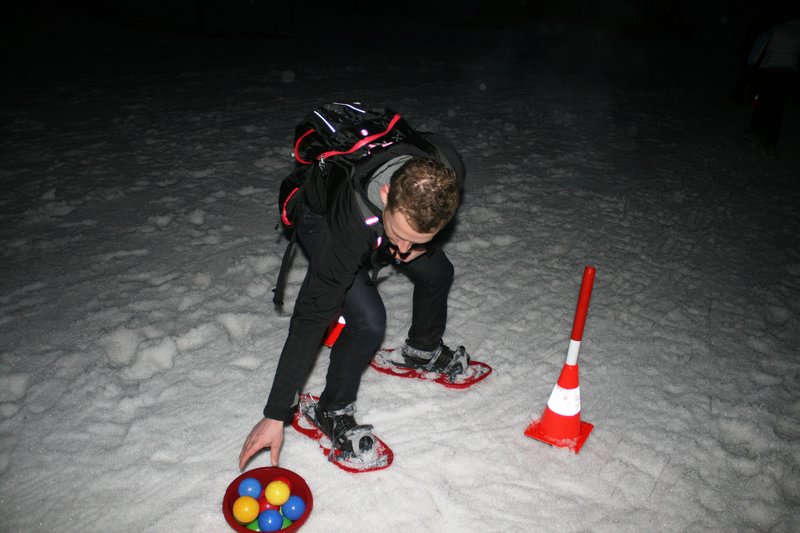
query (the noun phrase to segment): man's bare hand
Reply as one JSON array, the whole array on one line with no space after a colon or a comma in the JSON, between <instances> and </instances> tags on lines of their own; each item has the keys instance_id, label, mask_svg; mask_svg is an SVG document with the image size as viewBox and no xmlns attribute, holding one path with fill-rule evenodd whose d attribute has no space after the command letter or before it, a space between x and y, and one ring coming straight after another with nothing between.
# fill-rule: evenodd
<instances>
[{"instance_id":1,"label":"man's bare hand","mask_svg":"<svg viewBox=\"0 0 800 533\"><path fill-rule=\"evenodd\" d=\"M239 462L240 470L243 469L252 456L263 448L270 448L271 462L272 466L278 466L278 462L280 451L284 435L284 425L283 421L265 418L255 425L247 437L240 453Z\"/></svg>"}]
</instances>

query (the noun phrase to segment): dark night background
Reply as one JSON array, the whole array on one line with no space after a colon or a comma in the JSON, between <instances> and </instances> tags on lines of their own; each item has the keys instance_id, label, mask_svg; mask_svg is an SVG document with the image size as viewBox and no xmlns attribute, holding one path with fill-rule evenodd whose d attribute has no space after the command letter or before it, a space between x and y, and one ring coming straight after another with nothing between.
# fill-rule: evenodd
<instances>
[{"instance_id":1,"label":"dark night background","mask_svg":"<svg viewBox=\"0 0 800 533\"><path fill-rule=\"evenodd\" d=\"M213 39L294 39L313 40L320 44L332 41L350 41L368 35L377 40L369 46L385 46L397 36L421 30L496 29L519 30L543 20L569 23L579 29L602 29L617 35L644 39L662 39L738 47L774 22L797 16L797 3L788 1L728 1L556 0L387 1L337 1L301 0L294 2L272 2L252 0L156 0L132 2L107 0L50 2L40 1L10 3L3 18L4 49L11 60L25 61L33 51L49 50L52 54L95 53L99 51L79 47L112 46L121 41L147 40L148 35L198 36Z\"/></svg>"},{"instance_id":2,"label":"dark night background","mask_svg":"<svg viewBox=\"0 0 800 533\"><path fill-rule=\"evenodd\" d=\"M704 1L581 0L421 1L321 1L271 2L251 0L53 1L10 3L2 20L3 90L10 104L60 79L73 79L93 75L111 79L125 72L170 72L195 64L198 68L239 64L254 64L267 58L291 61L307 58L323 62L328 55L373 57L385 52L406 50L432 58L485 56L497 47L519 56L554 46L538 37L542 28L560 27L569 38L584 42L582 47L560 46L558 61L565 65L603 69L634 79L668 79L672 83L693 83L691 76L728 77L732 92L755 37L772 24L799 15L796 1ZM600 34L626 40L626 48L612 55L585 56L585 44ZM687 49L687 54L650 52L671 47ZM513 69L514 56L500 61Z\"/></svg>"}]
</instances>

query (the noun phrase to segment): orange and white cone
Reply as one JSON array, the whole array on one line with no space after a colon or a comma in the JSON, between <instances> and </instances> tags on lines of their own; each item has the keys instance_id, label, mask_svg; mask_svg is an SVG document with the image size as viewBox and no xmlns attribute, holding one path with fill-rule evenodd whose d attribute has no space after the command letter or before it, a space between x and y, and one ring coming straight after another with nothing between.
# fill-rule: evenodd
<instances>
[{"instance_id":1,"label":"orange and white cone","mask_svg":"<svg viewBox=\"0 0 800 533\"><path fill-rule=\"evenodd\" d=\"M527 436L558 447L566 447L578 454L594 426L581 420L580 415L581 406L580 397L579 374L577 360L596 270L588 265L584 271L580 293L566 360L558 380L549 398L541 418L531 423L523 433Z\"/></svg>"},{"instance_id":2,"label":"orange and white cone","mask_svg":"<svg viewBox=\"0 0 800 533\"><path fill-rule=\"evenodd\" d=\"M340 316L337 321L332 322L328 328L323 341L323 344L329 348L332 348L344 328L346 323L344 317Z\"/></svg>"}]
</instances>

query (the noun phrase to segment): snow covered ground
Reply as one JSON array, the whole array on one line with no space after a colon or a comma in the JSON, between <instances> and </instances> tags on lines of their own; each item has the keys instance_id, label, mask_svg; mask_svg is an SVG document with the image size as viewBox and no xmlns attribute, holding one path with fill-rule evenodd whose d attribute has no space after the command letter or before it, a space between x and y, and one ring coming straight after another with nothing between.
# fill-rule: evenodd
<instances>
[{"instance_id":1,"label":"snow covered ground","mask_svg":"<svg viewBox=\"0 0 800 533\"><path fill-rule=\"evenodd\" d=\"M545 25L537 32L456 33L434 43L424 35L404 47L361 49L278 40L245 42L154 36L137 48L110 42L41 53L3 85L0 220L0 509L3 531L227 531L220 504L227 485L236 477L239 448L263 408L289 320L272 312L271 293L284 245L274 230L276 186L289 167L292 128L310 106L330 100L361 100L401 111L414 126L449 135L461 149L468 167L467 194L447 250L457 269L446 343L464 343L475 357L494 365L494 375L466 392L366 371L359 400L359 420L370 423L395 452L395 463L385 471L352 476L328 464L315 443L288 429L280 463L306 478L316 498L306 531L798 531L800 500L800 258L798 196L800 123L797 102L788 110L780 159L764 158L742 138L750 110L727 99L736 73L724 47L626 41L596 33L568 36ZM596 426L579 456L524 437L523 431L542 411L564 361L581 275L587 263L598 269L580 360L583 418ZM380 288L390 313L386 345L399 345L410 323L409 283L386 268ZM326 360L323 350L306 389L321 392ZM291 273L288 302L296 295L304 266L299 256ZM266 466L269 455L262 452L248 467Z\"/></svg>"}]
</instances>

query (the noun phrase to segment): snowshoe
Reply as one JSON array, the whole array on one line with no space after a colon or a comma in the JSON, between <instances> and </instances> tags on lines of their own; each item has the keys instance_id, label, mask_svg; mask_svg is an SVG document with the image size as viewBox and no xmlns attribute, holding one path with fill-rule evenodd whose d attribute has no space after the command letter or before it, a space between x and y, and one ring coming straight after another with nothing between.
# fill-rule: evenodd
<instances>
[{"instance_id":1,"label":"snowshoe","mask_svg":"<svg viewBox=\"0 0 800 533\"><path fill-rule=\"evenodd\" d=\"M393 454L386 444L373 434L371 425L358 425L354 417L355 409L354 405L335 411L327 411L319 405L318 398L304 393L300 398L299 408L292 423L293 427L301 433L317 441L330 461L346 471L355 472L371 471L388 467L393 459Z\"/></svg>"},{"instance_id":2,"label":"snowshoe","mask_svg":"<svg viewBox=\"0 0 800 533\"><path fill-rule=\"evenodd\" d=\"M435 350L429 352L415 349L407 345L399 350L388 348L379 350L370 364L372 368L380 372L399 377L419 379L434 382L450 388L467 388L482 380L492 372L492 368L487 364L477 361L472 361L463 346L454 351L441 343Z\"/></svg>"}]
</instances>

